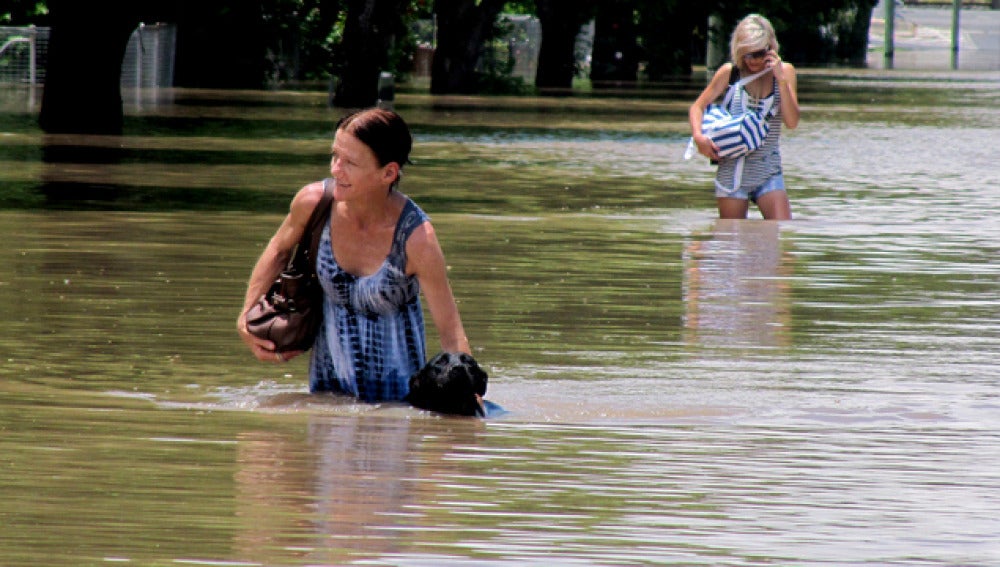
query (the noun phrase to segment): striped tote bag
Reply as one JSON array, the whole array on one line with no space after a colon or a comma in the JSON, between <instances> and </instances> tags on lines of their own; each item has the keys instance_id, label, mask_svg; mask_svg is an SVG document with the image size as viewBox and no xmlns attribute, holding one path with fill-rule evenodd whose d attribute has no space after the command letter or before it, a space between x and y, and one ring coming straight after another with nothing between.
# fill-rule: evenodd
<instances>
[{"instance_id":1,"label":"striped tote bag","mask_svg":"<svg viewBox=\"0 0 1000 567\"><path fill-rule=\"evenodd\" d=\"M712 104L707 108L703 118L702 127L702 133L711 139L719 148L719 157L724 158L731 158L744 156L758 149L763 143L769 131L768 121L772 115L769 107L763 112L758 109L748 109L743 114L735 115L730 114L722 105ZM773 97L769 97L768 101L773 105Z\"/></svg>"},{"instance_id":2,"label":"striped tote bag","mask_svg":"<svg viewBox=\"0 0 1000 567\"><path fill-rule=\"evenodd\" d=\"M764 98L756 108L748 108L743 88L748 83L771 70L766 69L735 82L730 85L721 104L712 104L707 107L702 120L702 134L710 138L720 149L719 154L720 158L736 158L744 156L757 149L762 145L769 131L768 121L774 114L774 95ZM694 155L693 137L689 142L685 158L689 159ZM739 114L733 114L728 110L735 99L740 110Z\"/></svg>"}]
</instances>

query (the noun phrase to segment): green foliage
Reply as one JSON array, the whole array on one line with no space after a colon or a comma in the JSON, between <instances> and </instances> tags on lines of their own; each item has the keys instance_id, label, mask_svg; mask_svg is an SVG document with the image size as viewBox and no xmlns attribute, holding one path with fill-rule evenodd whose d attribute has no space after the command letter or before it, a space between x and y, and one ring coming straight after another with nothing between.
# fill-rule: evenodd
<instances>
[{"instance_id":1,"label":"green foliage","mask_svg":"<svg viewBox=\"0 0 1000 567\"><path fill-rule=\"evenodd\" d=\"M707 3L713 13L718 14L723 20L725 29L731 30L739 19L747 14L756 12L766 16L773 24L781 46L783 57L796 63L814 65L863 61L871 11L877 0L717 0Z\"/></svg>"},{"instance_id":2,"label":"green foliage","mask_svg":"<svg viewBox=\"0 0 1000 567\"><path fill-rule=\"evenodd\" d=\"M481 72L477 73L476 82L478 88L478 92L482 94L499 95L516 95L529 94L532 90L524 81L521 77L512 76L509 70L504 71L503 69L490 72Z\"/></svg>"},{"instance_id":3,"label":"green foliage","mask_svg":"<svg viewBox=\"0 0 1000 567\"><path fill-rule=\"evenodd\" d=\"M336 54L352 47L343 45L347 13L347 0L265 0L263 6L264 17L268 35L269 82L273 85L290 80L314 81L327 79L340 71L340 63L344 59ZM417 20L431 18L433 7L431 0L410 0L394 23L386 32L394 37L388 55L387 69L398 76L410 70L418 39L415 29Z\"/></svg>"},{"instance_id":4,"label":"green foliage","mask_svg":"<svg viewBox=\"0 0 1000 567\"><path fill-rule=\"evenodd\" d=\"M48 10L47 3L42 1L34 0L5 0L3 8L0 8L0 25L13 25L17 26L34 24L37 25L45 25L47 20Z\"/></svg>"},{"instance_id":5,"label":"green foliage","mask_svg":"<svg viewBox=\"0 0 1000 567\"><path fill-rule=\"evenodd\" d=\"M508 41L523 41L527 39L522 28L516 26L507 16L511 14L506 12L494 24L490 38L482 54L482 58L476 74L476 80L478 91L484 94L526 94L531 90L522 78L513 76L516 61L509 53L510 49Z\"/></svg>"},{"instance_id":6,"label":"green foliage","mask_svg":"<svg viewBox=\"0 0 1000 567\"><path fill-rule=\"evenodd\" d=\"M599 0L607 5L630 5L635 27L633 40L648 79L690 73L690 64L703 61L706 36L704 21L710 13L719 15L728 31L743 16L752 12L763 13L774 23L785 58L798 64L817 65L836 63L854 64L863 60L867 45L868 20L876 0L707 0L703 3L678 0ZM266 82L273 86L299 81L325 81L338 71L339 51L352 49L342 44L348 0L260 0L266 51ZM418 44L431 34L419 30L418 22L430 20L434 12L434 0L407 0L396 21L385 33L392 35L386 67L402 81L411 69ZM523 92L530 89L523 81L511 76L512 63L496 56L481 63L477 83L487 92ZM49 4L44 0L5 0L0 11L0 25L47 25ZM534 15L538 12L537 0L508 0L502 9L505 14ZM189 0L180 0L188 11L209 10ZM568 3L563 9L571 19L582 5ZM492 37L502 36L503 22L498 19ZM488 44L486 51L501 52L504 47ZM149 4L167 6L167 0L159 0Z\"/></svg>"},{"instance_id":7,"label":"green foliage","mask_svg":"<svg viewBox=\"0 0 1000 567\"><path fill-rule=\"evenodd\" d=\"M415 31L418 26L418 21L429 19L433 16L432 6L428 0L410 0L405 10L400 15L394 35L395 39L389 54L388 70L398 77L404 78L412 69L417 47L421 39Z\"/></svg>"},{"instance_id":8,"label":"green foliage","mask_svg":"<svg viewBox=\"0 0 1000 567\"><path fill-rule=\"evenodd\" d=\"M314 80L327 78L332 70L331 52L341 42L344 22L345 4L342 0L264 0L262 5L265 30L267 37L268 81L272 86L291 80Z\"/></svg>"},{"instance_id":9,"label":"green foliage","mask_svg":"<svg viewBox=\"0 0 1000 567\"><path fill-rule=\"evenodd\" d=\"M511 0L505 4L502 10L502 14L525 15L534 15L536 10L535 7L534 0Z\"/></svg>"},{"instance_id":10,"label":"green foliage","mask_svg":"<svg viewBox=\"0 0 1000 567\"><path fill-rule=\"evenodd\" d=\"M670 76L690 75L692 62L702 56L706 39L703 34L708 15L704 3L675 0L639 0L637 9L638 19L636 25L641 58L644 62L644 71L647 79L658 81Z\"/></svg>"}]
</instances>

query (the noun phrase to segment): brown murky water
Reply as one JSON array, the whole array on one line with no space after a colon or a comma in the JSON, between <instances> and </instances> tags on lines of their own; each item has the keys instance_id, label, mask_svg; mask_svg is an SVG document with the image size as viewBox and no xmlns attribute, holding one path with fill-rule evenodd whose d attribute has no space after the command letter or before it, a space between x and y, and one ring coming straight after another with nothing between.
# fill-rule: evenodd
<instances>
[{"instance_id":1,"label":"brown murky water","mask_svg":"<svg viewBox=\"0 0 1000 567\"><path fill-rule=\"evenodd\" d=\"M0 233L5 243L0 272L0 503L0 563L13 566L46 564L235 565L990 565L1000 562L1000 450L997 354L1000 350L1000 176L994 143L1000 127L1000 77L995 73L802 72L803 125L784 139L786 174L796 220L785 223L716 221L707 162L683 160L685 107L696 86L568 99L440 98L400 93L396 105L416 131L416 149L403 186L435 219L473 346L492 377L488 397L510 413L486 422L432 417L398 405L371 406L306 393L304 360L277 367L255 362L235 338L234 323L248 272L297 187L324 176L333 112L322 94L175 92L131 107L123 138L43 138L16 94L5 94L0 134Z\"/></svg>"}]
</instances>

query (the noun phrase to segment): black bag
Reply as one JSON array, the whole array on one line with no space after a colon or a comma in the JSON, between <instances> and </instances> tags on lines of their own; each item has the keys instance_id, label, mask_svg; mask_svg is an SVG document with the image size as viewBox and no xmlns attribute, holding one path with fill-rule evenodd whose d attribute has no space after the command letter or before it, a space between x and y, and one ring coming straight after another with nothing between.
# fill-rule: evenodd
<instances>
[{"instance_id":1,"label":"black bag","mask_svg":"<svg viewBox=\"0 0 1000 567\"><path fill-rule=\"evenodd\" d=\"M311 216L305 230L286 267L267 291L247 312L246 319L247 330L256 337L273 341L276 352L303 351L311 349L322 318L322 290L315 271L317 252L322 231L329 218L329 210L334 196L327 179L324 183L324 194Z\"/></svg>"},{"instance_id":2,"label":"black bag","mask_svg":"<svg viewBox=\"0 0 1000 567\"><path fill-rule=\"evenodd\" d=\"M487 390L488 376L471 355L459 352L440 352L409 378L409 392L405 399L415 407L440 413L471 416L485 416L485 409L475 395L484 396Z\"/></svg>"}]
</instances>

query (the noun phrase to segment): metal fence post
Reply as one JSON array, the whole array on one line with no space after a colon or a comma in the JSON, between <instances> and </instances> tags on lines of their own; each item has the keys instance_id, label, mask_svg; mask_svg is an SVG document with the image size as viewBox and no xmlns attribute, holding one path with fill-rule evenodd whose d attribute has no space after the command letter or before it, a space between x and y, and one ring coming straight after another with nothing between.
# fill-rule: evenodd
<instances>
[{"instance_id":1,"label":"metal fence post","mask_svg":"<svg viewBox=\"0 0 1000 567\"><path fill-rule=\"evenodd\" d=\"M884 42L884 56L883 65L885 69L890 69L893 67L894 53L894 31L895 9L895 0L883 0L885 3L885 18L884 31L885 35Z\"/></svg>"},{"instance_id":2,"label":"metal fence post","mask_svg":"<svg viewBox=\"0 0 1000 567\"><path fill-rule=\"evenodd\" d=\"M29 31L29 83L33 88L37 82L37 53L36 49L37 35L37 30L35 26L31 24Z\"/></svg>"},{"instance_id":3,"label":"metal fence post","mask_svg":"<svg viewBox=\"0 0 1000 567\"><path fill-rule=\"evenodd\" d=\"M951 49L951 69L958 69L959 59L959 23L962 0L953 0L953 19L952 26Z\"/></svg>"},{"instance_id":4,"label":"metal fence post","mask_svg":"<svg viewBox=\"0 0 1000 567\"><path fill-rule=\"evenodd\" d=\"M383 71L379 75L377 93L377 101L376 105L380 108L392 110L394 107L394 95L395 91L394 76L392 73Z\"/></svg>"}]
</instances>

